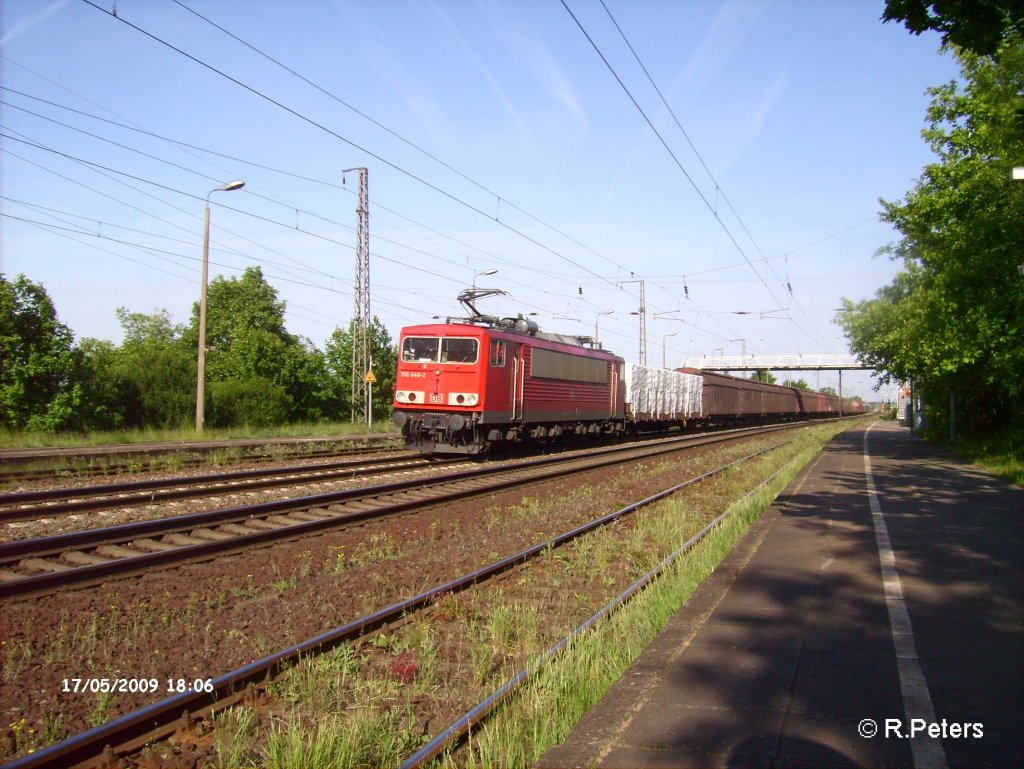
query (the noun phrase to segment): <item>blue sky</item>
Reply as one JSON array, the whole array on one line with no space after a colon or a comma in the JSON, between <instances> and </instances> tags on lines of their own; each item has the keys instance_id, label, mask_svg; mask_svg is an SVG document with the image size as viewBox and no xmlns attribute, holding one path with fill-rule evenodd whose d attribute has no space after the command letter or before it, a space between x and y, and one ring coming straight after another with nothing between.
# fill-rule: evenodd
<instances>
[{"instance_id":1,"label":"blue sky","mask_svg":"<svg viewBox=\"0 0 1024 769\"><path fill-rule=\"evenodd\" d=\"M847 349L832 319L841 297L862 300L890 281L897 265L873 254L897 235L878 220L879 198L900 199L932 158L921 137L928 89L956 77L957 67L933 33L914 38L900 25L880 23L884 3L863 0L719 2L680 0L353 1L301 0L92 0L4 0L0 5L0 174L0 271L43 283L76 338L122 339L115 309L150 312L163 307L184 324L198 295L204 198L214 187L236 178L247 181L244 190L212 194L211 275L232 276L257 263L288 305L287 326L318 345L352 317L357 177L343 168L369 168L372 311L391 329L461 312L454 296L481 271L499 270L476 281L510 293L480 304L494 314L532 313L546 330L591 335L599 312L601 342L632 361L638 358L639 286L626 280L646 281L648 363L677 366L689 355L750 352L811 355ZM845 389L870 395L870 376L846 375ZM834 384L835 375L807 376L812 386Z\"/></svg>"}]
</instances>

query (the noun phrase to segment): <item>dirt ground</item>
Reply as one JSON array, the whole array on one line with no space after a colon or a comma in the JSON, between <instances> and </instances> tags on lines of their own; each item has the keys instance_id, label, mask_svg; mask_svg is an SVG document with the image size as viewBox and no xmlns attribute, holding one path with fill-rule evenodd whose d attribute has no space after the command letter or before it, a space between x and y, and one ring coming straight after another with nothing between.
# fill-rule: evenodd
<instances>
[{"instance_id":1,"label":"dirt ground","mask_svg":"<svg viewBox=\"0 0 1024 769\"><path fill-rule=\"evenodd\" d=\"M641 463L579 475L351 527L292 542L281 543L213 561L183 566L36 599L4 602L0 609L0 760L6 760L79 732L167 696L167 683L211 678L530 546L702 471L712 458L692 452L677 460ZM67 691L77 678L156 679L157 692L109 694ZM499 525L502 519L525 506L543 507L546 512L526 525ZM584 508L569 503L579 488L601 488L600 499ZM574 586L582 606L589 603L586 585ZM567 501L553 507L536 504L547 499Z\"/></svg>"}]
</instances>

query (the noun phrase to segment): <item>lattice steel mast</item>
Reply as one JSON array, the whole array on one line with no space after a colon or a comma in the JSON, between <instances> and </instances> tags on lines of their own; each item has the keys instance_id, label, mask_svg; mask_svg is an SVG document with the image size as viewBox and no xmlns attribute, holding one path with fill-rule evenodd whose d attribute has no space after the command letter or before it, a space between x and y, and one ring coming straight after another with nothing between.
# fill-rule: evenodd
<instances>
[{"instance_id":1,"label":"lattice steel mast","mask_svg":"<svg viewBox=\"0 0 1024 769\"><path fill-rule=\"evenodd\" d=\"M357 230L356 263L354 290L354 314L352 324L352 361L351 384L352 422L365 419L369 427L372 422L372 359L370 353L370 327L371 323L370 302L368 206L368 170L364 167L344 169L344 173L359 171L359 197L357 211Z\"/></svg>"}]
</instances>

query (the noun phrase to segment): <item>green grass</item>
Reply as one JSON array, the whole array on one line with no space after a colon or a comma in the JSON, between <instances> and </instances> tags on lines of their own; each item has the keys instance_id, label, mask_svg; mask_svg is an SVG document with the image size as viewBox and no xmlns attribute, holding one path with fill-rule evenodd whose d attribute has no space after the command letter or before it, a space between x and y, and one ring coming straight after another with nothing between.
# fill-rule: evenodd
<instances>
[{"instance_id":1,"label":"green grass","mask_svg":"<svg viewBox=\"0 0 1024 769\"><path fill-rule=\"evenodd\" d=\"M278 704L255 732L247 716L237 714L218 725L216 763L277 767L340 766L395 766L447 722L440 722L492 690L601 604L580 614L577 605L595 599L573 591L598 584L609 599L718 514L733 499L738 499L777 469L797 458L771 488L775 492L842 427L825 425L807 429L797 443L752 460L695 490L637 513L627 525L613 525L541 555L537 584L529 569L514 576L516 586L495 585L478 593L438 596L431 612L411 617L408 624L383 631L357 645L343 645L326 654L302 660L269 687ZM656 633L729 550L768 503L769 495L760 494L635 598L551 661L473 733L468 745L441 761L449 766L529 766L550 746L559 742L652 640ZM562 500L525 499L505 517L523 527L548 504L580 505L590 511L599 501L590 489L583 489ZM394 542L380 537L341 557L345 566L386 561L397 549ZM533 596L535 588L552 591L554 603L541 612ZM483 511L482 518L491 529L507 523ZM544 620L565 617L549 628Z\"/></svg>"},{"instance_id":2,"label":"green grass","mask_svg":"<svg viewBox=\"0 0 1024 769\"><path fill-rule=\"evenodd\" d=\"M376 421L370 431L365 424L354 424L349 422L331 423L308 423L259 428L242 426L233 428L207 429L200 433L191 428L177 429L144 429L86 433L64 433L22 432L0 429L0 446L7 448L81 447L158 442L183 443L198 441L286 438L291 437L331 438L339 436L373 433L397 433L397 429L388 421Z\"/></svg>"},{"instance_id":3,"label":"green grass","mask_svg":"<svg viewBox=\"0 0 1024 769\"><path fill-rule=\"evenodd\" d=\"M800 450L786 453L787 467L767 488L733 504L733 514L692 550L680 557L652 584L545 665L470 736L469 748L442 760L444 766L486 767L490 766L527 767L535 763L546 750L564 740L571 729L644 650L668 620L709 575L774 498L839 428L824 428L802 438ZM649 537L653 540L669 532L670 522L686 516L685 503L664 502L658 515L650 515ZM735 488L750 488L749 481L738 480ZM632 537L638 545L644 539L635 532Z\"/></svg>"},{"instance_id":4,"label":"green grass","mask_svg":"<svg viewBox=\"0 0 1024 769\"><path fill-rule=\"evenodd\" d=\"M957 443L950 448L957 454L988 472L999 476L1019 486L1024 486L1024 437L1015 431L1009 430L1001 433L983 437L959 437Z\"/></svg>"}]
</instances>

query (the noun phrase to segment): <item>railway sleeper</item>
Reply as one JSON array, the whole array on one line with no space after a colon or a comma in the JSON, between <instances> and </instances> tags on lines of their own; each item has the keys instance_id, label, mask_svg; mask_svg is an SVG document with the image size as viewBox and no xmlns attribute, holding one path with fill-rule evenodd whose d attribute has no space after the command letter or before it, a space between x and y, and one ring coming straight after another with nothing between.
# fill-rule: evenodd
<instances>
[{"instance_id":1,"label":"railway sleeper","mask_svg":"<svg viewBox=\"0 0 1024 769\"><path fill-rule=\"evenodd\" d=\"M336 510L335 515L365 512L377 508L376 504L364 502L353 502L345 504L344 506L332 506L331 509Z\"/></svg>"},{"instance_id":2,"label":"railway sleeper","mask_svg":"<svg viewBox=\"0 0 1024 769\"><path fill-rule=\"evenodd\" d=\"M276 524L282 527L293 526L301 522L289 516L281 515L274 515L270 516L266 519L268 522Z\"/></svg>"},{"instance_id":3,"label":"railway sleeper","mask_svg":"<svg viewBox=\"0 0 1024 769\"><path fill-rule=\"evenodd\" d=\"M171 533L163 536L163 541L172 545L185 546L204 544L209 540L199 538L192 536L179 533Z\"/></svg>"},{"instance_id":4,"label":"railway sleeper","mask_svg":"<svg viewBox=\"0 0 1024 769\"><path fill-rule=\"evenodd\" d=\"M289 514L290 517L301 521L306 521L310 522L324 520L324 519L334 517L334 515L328 511L323 509L318 510L302 511L297 511Z\"/></svg>"},{"instance_id":5,"label":"railway sleeper","mask_svg":"<svg viewBox=\"0 0 1024 769\"><path fill-rule=\"evenodd\" d=\"M219 541L232 538L231 534L225 532L207 528L200 528L192 531L191 536L202 541Z\"/></svg>"},{"instance_id":6,"label":"railway sleeper","mask_svg":"<svg viewBox=\"0 0 1024 769\"><path fill-rule=\"evenodd\" d=\"M109 559L89 553L78 551L70 551L62 554L61 559L74 566L86 566L101 563L106 563Z\"/></svg>"},{"instance_id":7,"label":"railway sleeper","mask_svg":"<svg viewBox=\"0 0 1024 769\"><path fill-rule=\"evenodd\" d=\"M24 570L34 573L50 573L68 571L73 567L56 562L38 558L28 558L19 562L19 567Z\"/></svg>"},{"instance_id":8,"label":"railway sleeper","mask_svg":"<svg viewBox=\"0 0 1024 769\"><path fill-rule=\"evenodd\" d=\"M228 523L220 526L219 529L222 531L237 535L246 535L254 533L254 529L243 525Z\"/></svg>"},{"instance_id":9,"label":"railway sleeper","mask_svg":"<svg viewBox=\"0 0 1024 769\"><path fill-rule=\"evenodd\" d=\"M140 538L131 542L132 547L147 552L160 552L177 549L177 547L171 544L147 538Z\"/></svg>"},{"instance_id":10,"label":"railway sleeper","mask_svg":"<svg viewBox=\"0 0 1024 769\"><path fill-rule=\"evenodd\" d=\"M414 490L410 491L405 491L393 496L396 500L405 501L405 500L420 501L435 496L436 492L423 490Z\"/></svg>"},{"instance_id":11,"label":"railway sleeper","mask_svg":"<svg viewBox=\"0 0 1024 769\"><path fill-rule=\"evenodd\" d=\"M281 524L272 522L268 519L254 519L246 520L245 526L249 529L246 533L253 533L253 529L262 530L274 530L282 528L288 524Z\"/></svg>"},{"instance_id":12,"label":"railway sleeper","mask_svg":"<svg viewBox=\"0 0 1024 769\"><path fill-rule=\"evenodd\" d=\"M140 553L118 545L104 545L97 548L95 552L113 558L129 558L138 557Z\"/></svg>"},{"instance_id":13,"label":"railway sleeper","mask_svg":"<svg viewBox=\"0 0 1024 769\"><path fill-rule=\"evenodd\" d=\"M14 572L7 570L0 570L0 582L9 582L24 579L24 575Z\"/></svg>"}]
</instances>

